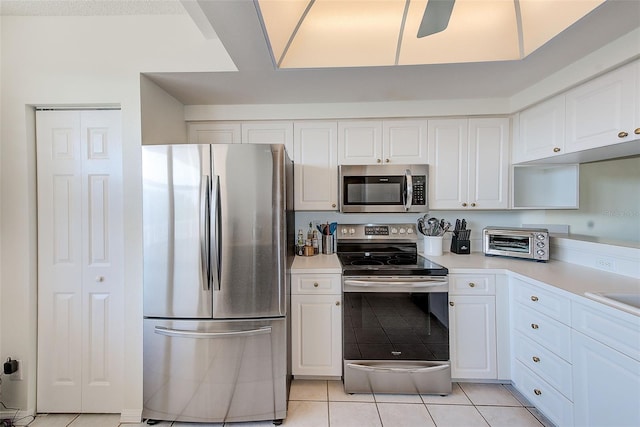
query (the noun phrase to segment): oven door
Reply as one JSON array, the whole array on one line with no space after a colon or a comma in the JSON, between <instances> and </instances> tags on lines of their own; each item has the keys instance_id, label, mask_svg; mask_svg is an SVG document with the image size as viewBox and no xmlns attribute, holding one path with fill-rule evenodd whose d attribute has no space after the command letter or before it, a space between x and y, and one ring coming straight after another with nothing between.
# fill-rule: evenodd
<instances>
[{"instance_id":1,"label":"oven door","mask_svg":"<svg viewBox=\"0 0 640 427\"><path fill-rule=\"evenodd\" d=\"M397 278L370 277L344 277L343 282L344 298L343 311L344 390L349 393L363 392L417 394L446 394L451 392L451 380L449 355L448 288L446 277Z\"/></svg>"}]
</instances>

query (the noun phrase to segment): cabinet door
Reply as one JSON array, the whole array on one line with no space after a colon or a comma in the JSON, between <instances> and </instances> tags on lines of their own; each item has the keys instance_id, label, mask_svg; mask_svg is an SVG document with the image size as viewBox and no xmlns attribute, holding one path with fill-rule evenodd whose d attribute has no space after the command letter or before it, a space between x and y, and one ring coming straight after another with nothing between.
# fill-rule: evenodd
<instances>
[{"instance_id":1,"label":"cabinet door","mask_svg":"<svg viewBox=\"0 0 640 427\"><path fill-rule=\"evenodd\" d=\"M463 119L428 120L429 181L429 208L434 209L460 209L466 207L468 191L468 120Z\"/></svg>"},{"instance_id":2,"label":"cabinet door","mask_svg":"<svg viewBox=\"0 0 640 427\"><path fill-rule=\"evenodd\" d=\"M201 122L197 123L188 123L188 140L190 144L206 144L229 143L241 143L241 127L240 123L210 122Z\"/></svg>"},{"instance_id":3,"label":"cabinet door","mask_svg":"<svg viewBox=\"0 0 640 427\"><path fill-rule=\"evenodd\" d=\"M519 115L519 130L513 145L513 163L517 163L550 157L556 155L564 154L565 126L565 96L561 95L522 111Z\"/></svg>"},{"instance_id":4,"label":"cabinet door","mask_svg":"<svg viewBox=\"0 0 640 427\"><path fill-rule=\"evenodd\" d=\"M337 122L317 122L295 122L294 127L294 156L295 162L294 173L295 177L294 182L295 210L305 210L316 211L337 209L338 202L337 144Z\"/></svg>"},{"instance_id":5,"label":"cabinet door","mask_svg":"<svg viewBox=\"0 0 640 427\"><path fill-rule=\"evenodd\" d=\"M427 120L385 120L383 123L383 163L406 164L426 164L428 161L427 138Z\"/></svg>"},{"instance_id":6,"label":"cabinet door","mask_svg":"<svg viewBox=\"0 0 640 427\"><path fill-rule=\"evenodd\" d=\"M449 318L450 324L450 345L452 377L458 379L497 379L497 356L495 309L495 296L450 296Z\"/></svg>"},{"instance_id":7,"label":"cabinet door","mask_svg":"<svg viewBox=\"0 0 640 427\"><path fill-rule=\"evenodd\" d=\"M241 143L266 144L284 144L287 152L290 158L294 159L293 134L293 122L287 121L263 121L259 122L250 122L242 123L241 128L242 136Z\"/></svg>"},{"instance_id":8,"label":"cabinet door","mask_svg":"<svg viewBox=\"0 0 640 427\"><path fill-rule=\"evenodd\" d=\"M566 148L567 152L575 152L631 140L638 137L634 133L634 128L640 126L635 122L636 116L635 110L636 104L636 74L635 63L607 74L566 93L566 111L567 129Z\"/></svg>"},{"instance_id":9,"label":"cabinet door","mask_svg":"<svg viewBox=\"0 0 640 427\"><path fill-rule=\"evenodd\" d=\"M342 339L341 316L341 294L334 295L292 295L291 299L292 345L292 374L297 375L336 376L342 375Z\"/></svg>"},{"instance_id":10,"label":"cabinet door","mask_svg":"<svg viewBox=\"0 0 640 427\"><path fill-rule=\"evenodd\" d=\"M364 164L375 164L382 163L382 121L364 120L362 121L340 121L338 124L338 163L355 165Z\"/></svg>"},{"instance_id":11,"label":"cabinet door","mask_svg":"<svg viewBox=\"0 0 640 427\"><path fill-rule=\"evenodd\" d=\"M509 204L508 178L509 168L509 119L505 118L469 119L469 159L468 207L482 209L507 209Z\"/></svg>"},{"instance_id":12,"label":"cabinet door","mask_svg":"<svg viewBox=\"0 0 640 427\"><path fill-rule=\"evenodd\" d=\"M640 362L614 350L576 331L572 331L573 355L573 379L574 415L575 425L586 426L640 426Z\"/></svg>"}]
</instances>

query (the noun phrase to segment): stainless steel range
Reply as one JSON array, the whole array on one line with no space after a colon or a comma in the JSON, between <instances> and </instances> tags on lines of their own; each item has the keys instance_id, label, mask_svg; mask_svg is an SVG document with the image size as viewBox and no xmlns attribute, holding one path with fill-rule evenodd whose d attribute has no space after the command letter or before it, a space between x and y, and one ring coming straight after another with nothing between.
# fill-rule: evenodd
<instances>
[{"instance_id":1,"label":"stainless steel range","mask_svg":"<svg viewBox=\"0 0 640 427\"><path fill-rule=\"evenodd\" d=\"M449 353L448 306L448 269L417 254L417 231L413 224L348 224L339 226L337 232L337 253L342 265L344 302L343 307L343 331L344 381L345 391L349 393L365 392L415 394L447 394L451 392L451 377Z\"/></svg>"}]
</instances>

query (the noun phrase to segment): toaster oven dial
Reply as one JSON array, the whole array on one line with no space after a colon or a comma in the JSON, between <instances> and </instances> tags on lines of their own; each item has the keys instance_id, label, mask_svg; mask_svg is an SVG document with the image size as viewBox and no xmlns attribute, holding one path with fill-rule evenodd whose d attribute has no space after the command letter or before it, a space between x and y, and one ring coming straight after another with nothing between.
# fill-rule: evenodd
<instances>
[{"instance_id":1,"label":"toaster oven dial","mask_svg":"<svg viewBox=\"0 0 640 427\"><path fill-rule=\"evenodd\" d=\"M543 234L537 234L536 237L539 240L545 240L545 235Z\"/></svg>"},{"instance_id":2,"label":"toaster oven dial","mask_svg":"<svg viewBox=\"0 0 640 427\"><path fill-rule=\"evenodd\" d=\"M546 255L545 254L545 251L541 249L540 249L536 251L537 255L542 256Z\"/></svg>"},{"instance_id":3,"label":"toaster oven dial","mask_svg":"<svg viewBox=\"0 0 640 427\"><path fill-rule=\"evenodd\" d=\"M543 242L537 242L536 245L538 248L541 248L545 247L545 243Z\"/></svg>"}]
</instances>

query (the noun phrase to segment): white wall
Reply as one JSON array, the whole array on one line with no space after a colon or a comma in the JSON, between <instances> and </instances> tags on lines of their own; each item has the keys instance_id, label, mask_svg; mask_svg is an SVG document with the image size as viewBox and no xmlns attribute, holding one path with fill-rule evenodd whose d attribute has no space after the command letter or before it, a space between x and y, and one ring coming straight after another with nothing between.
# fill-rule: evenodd
<instances>
[{"instance_id":1,"label":"white wall","mask_svg":"<svg viewBox=\"0 0 640 427\"><path fill-rule=\"evenodd\" d=\"M122 106L125 215L125 276L126 302L124 319L128 327L123 338L127 382L123 397L123 414L139 414L142 407L142 297L140 148L141 134L140 72L231 70L234 66L218 40L205 40L186 14L166 16L34 17L1 16L1 94L0 209L1 240L0 255L0 346L2 358L8 354L23 361L24 380L3 382L3 402L31 413L35 410L36 324L37 271L36 258L37 253L34 116L32 105L118 105Z\"/></svg>"},{"instance_id":2,"label":"white wall","mask_svg":"<svg viewBox=\"0 0 640 427\"><path fill-rule=\"evenodd\" d=\"M142 144L175 144L187 142L187 128L184 119L184 105L179 102L147 77L143 75L140 78L141 117L142 123Z\"/></svg>"}]
</instances>

